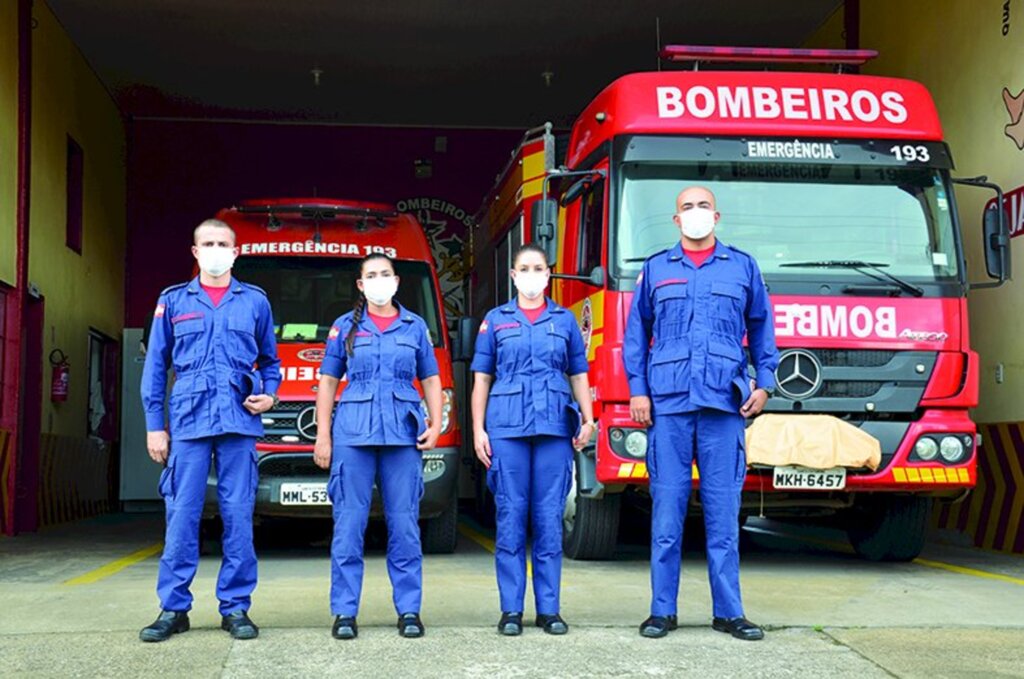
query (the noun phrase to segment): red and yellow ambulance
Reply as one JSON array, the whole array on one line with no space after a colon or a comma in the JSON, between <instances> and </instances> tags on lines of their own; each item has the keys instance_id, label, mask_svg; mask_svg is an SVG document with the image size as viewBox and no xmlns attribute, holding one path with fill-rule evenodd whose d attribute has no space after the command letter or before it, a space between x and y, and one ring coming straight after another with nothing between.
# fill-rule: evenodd
<instances>
[{"instance_id":1,"label":"red and yellow ambulance","mask_svg":"<svg viewBox=\"0 0 1024 679\"><path fill-rule=\"evenodd\" d=\"M474 316L511 297L508 256L522 241L544 244L554 268L553 297L576 314L586 342L599 425L596 447L578 454L575 486L566 511L565 552L576 558L606 558L615 546L623 493L644 491L647 433L630 419L628 387L622 364L623 330L643 260L680 239L672 218L676 193L695 183L714 191L722 217L716 232L720 239L755 256L771 293L781 361L777 392L765 409L770 413L832 415L858 427L881 443L882 460L878 469L751 468L744 489L744 510L771 516L825 514L841 515L856 551L873 559L911 559L921 550L933 499L961 498L976 481L976 428L967 411L977 404L979 367L968 338L967 289L995 285L1009 276L1008 240L1002 212L989 209L981 225L960 226L953 189L956 182L999 191L982 180L954 180L952 161L932 98L921 84L905 80L838 73L677 70L626 75L611 83L584 108L567 137L556 137L549 126L529 131L486 200L484 217L474 239ZM662 54L671 59L861 61L869 55L854 51L795 51L669 47ZM964 238L982 238L990 283L970 283L965 269Z\"/></svg>"},{"instance_id":2,"label":"red and yellow ambulance","mask_svg":"<svg viewBox=\"0 0 1024 679\"><path fill-rule=\"evenodd\" d=\"M424 551L449 553L455 549L460 432L455 406L451 348L434 259L424 231L414 217L385 204L315 198L286 199L248 200L216 214L236 231L240 254L232 270L237 279L260 286L268 294L273 310L282 378L278 406L263 415L265 434L257 443L260 476L256 506L257 517L330 517L331 511L326 489L327 472L316 467L311 456L316 435L315 400L326 337L334 320L354 307L359 260L370 253L382 253L394 259L401 281L396 300L426 320L435 349L444 394L442 432L436 448L423 454L425 490L420 510ZM207 494L207 515L216 511L216 492L212 485ZM371 516L381 516L379 497L375 494Z\"/></svg>"}]
</instances>

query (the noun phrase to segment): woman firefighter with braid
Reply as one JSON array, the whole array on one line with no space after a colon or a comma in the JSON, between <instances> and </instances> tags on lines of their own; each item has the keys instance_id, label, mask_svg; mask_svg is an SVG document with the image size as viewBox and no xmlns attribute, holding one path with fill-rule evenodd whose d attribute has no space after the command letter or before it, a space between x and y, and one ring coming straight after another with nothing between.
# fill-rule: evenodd
<instances>
[{"instance_id":1,"label":"woman firefighter with braid","mask_svg":"<svg viewBox=\"0 0 1024 679\"><path fill-rule=\"evenodd\" d=\"M401 307L394 299L399 282L391 258L376 253L365 258L360 264L359 296L354 309L333 322L327 341L316 402L318 428L313 458L319 467L330 470L328 493L333 506L334 530L331 551L331 611L336 617L331 634L338 639L354 639L359 632L356 624L364 566L364 538L374 482L378 480L388 532L387 560L400 636L421 637L425 629L419 617L422 587L422 552L418 522L419 504L423 491L421 451L434 448L441 430L442 392L438 366L426 324L421 317ZM424 420L420 407L420 396L413 383L418 378L422 386L429 415L429 426ZM346 376L348 382L335 409L335 398L341 377Z\"/></svg>"}]
</instances>

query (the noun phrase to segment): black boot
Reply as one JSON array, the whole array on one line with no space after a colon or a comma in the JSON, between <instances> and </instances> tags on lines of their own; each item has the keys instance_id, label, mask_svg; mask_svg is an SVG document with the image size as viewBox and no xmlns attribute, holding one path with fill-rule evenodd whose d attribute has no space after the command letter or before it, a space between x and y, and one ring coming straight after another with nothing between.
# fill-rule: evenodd
<instances>
[{"instance_id":1,"label":"black boot","mask_svg":"<svg viewBox=\"0 0 1024 679\"><path fill-rule=\"evenodd\" d=\"M191 628L187 612L183 611L162 611L156 620L150 625L142 629L139 636L141 641L148 642L158 642L167 640L174 634L185 632Z\"/></svg>"},{"instance_id":2,"label":"black boot","mask_svg":"<svg viewBox=\"0 0 1024 679\"><path fill-rule=\"evenodd\" d=\"M222 617L221 629L229 632L234 639L243 640L253 639L259 636L259 628L251 620L247 615L247 611L236 611L228 615Z\"/></svg>"}]
</instances>

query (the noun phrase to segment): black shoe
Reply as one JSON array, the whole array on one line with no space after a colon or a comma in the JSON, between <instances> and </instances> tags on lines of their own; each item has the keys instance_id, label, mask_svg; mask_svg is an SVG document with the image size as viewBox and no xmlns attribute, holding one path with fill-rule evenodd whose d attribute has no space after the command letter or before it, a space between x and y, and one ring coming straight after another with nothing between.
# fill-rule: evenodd
<instances>
[{"instance_id":1,"label":"black shoe","mask_svg":"<svg viewBox=\"0 0 1024 679\"><path fill-rule=\"evenodd\" d=\"M344 640L355 639L358 635L358 627L355 617L337 616L332 628L332 635L334 639Z\"/></svg>"},{"instance_id":2,"label":"black shoe","mask_svg":"<svg viewBox=\"0 0 1024 679\"><path fill-rule=\"evenodd\" d=\"M190 624L187 612L183 611L178 612L165 610L161 612L157 619L150 625L142 629L139 636L142 642L158 642L167 640L174 634L182 633L190 630Z\"/></svg>"},{"instance_id":3,"label":"black shoe","mask_svg":"<svg viewBox=\"0 0 1024 679\"><path fill-rule=\"evenodd\" d=\"M522 621L522 613L518 612L503 612L497 628L500 634L507 636L516 636L521 635L523 630Z\"/></svg>"},{"instance_id":4,"label":"black shoe","mask_svg":"<svg viewBox=\"0 0 1024 679\"><path fill-rule=\"evenodd\" d=\"M232 638L239 640L245 640L257 638L259 634L259 628L251 620L248 616L246 611L236 611L222 617L221 629L229 632Z\"/></svg>"},{"instance_id":5,"label":"black shoe","mask_svg":"<svg viewBox=\"0 0 1024 679\"><path fill-rule=\"evenodd\" d=\"M666 636L668 632L676 630L678 627L677 616L673 615L667 616L656 616L652 615L641 624L639 629L641 636L649 638L660 638Z\"/></svg>"},{"instance_id":6,"label":"black shoe","mask_svg":"<svg viewBox=\"0 0 1024 679\"><path fill-rule=\"evenodd\" d=\"M417 613L406 613L399 616L397 624L400 636L407 638L418 638L424 636L425 632L425 628Z\"/></svg>"},{"instance_id":7,"label":"black shoe","mask_svg":"<svg viewBox=\"0 0 1024 679\"><path fill-rule=\"evenodd\" d=\"M568 624L557 614L552 615L538 614L535 621L536 627L542 627L545 633L555 635L565 635L568 631Z\"/></svg>"},{"instance_id":8,"label":"black shoe","mask_svg":"<svg viewBox=\"0 0 1024 679\"><path fill-rule=\"evenodd\" d=\"M747 620L743 617L730 618L732 619L720 618L714 618L712 626L714 630L727 633L738 639L752 641L761 640L765 637L763 629Z\"/></svg>"}]
</instances>

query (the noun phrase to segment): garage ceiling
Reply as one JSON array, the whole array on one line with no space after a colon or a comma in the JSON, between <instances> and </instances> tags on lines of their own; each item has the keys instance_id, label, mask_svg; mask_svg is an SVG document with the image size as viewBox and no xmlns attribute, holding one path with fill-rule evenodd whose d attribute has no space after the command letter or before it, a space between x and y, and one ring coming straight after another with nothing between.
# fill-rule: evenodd
<instances>
[{"instance_id":1,"label":"garage ceiling","mask_svg":"<svg viewBox=\"0 0 1024 679\"><path fill-rule=\"evenodd\" d=\"M569 2L520 0L516 3L456 0L378 0L374 2L327 0L47 0L59 19L127 113L138 116L239 117L353 123L501 127L524 127L548 120L567 123L602 86L623 73L657 68L655 18L660 17L662 43L798 46L840 5L842 0L596 0ZM319 87L314 84L313 69L321 70Z\"/></svg>"}]
</instances>

